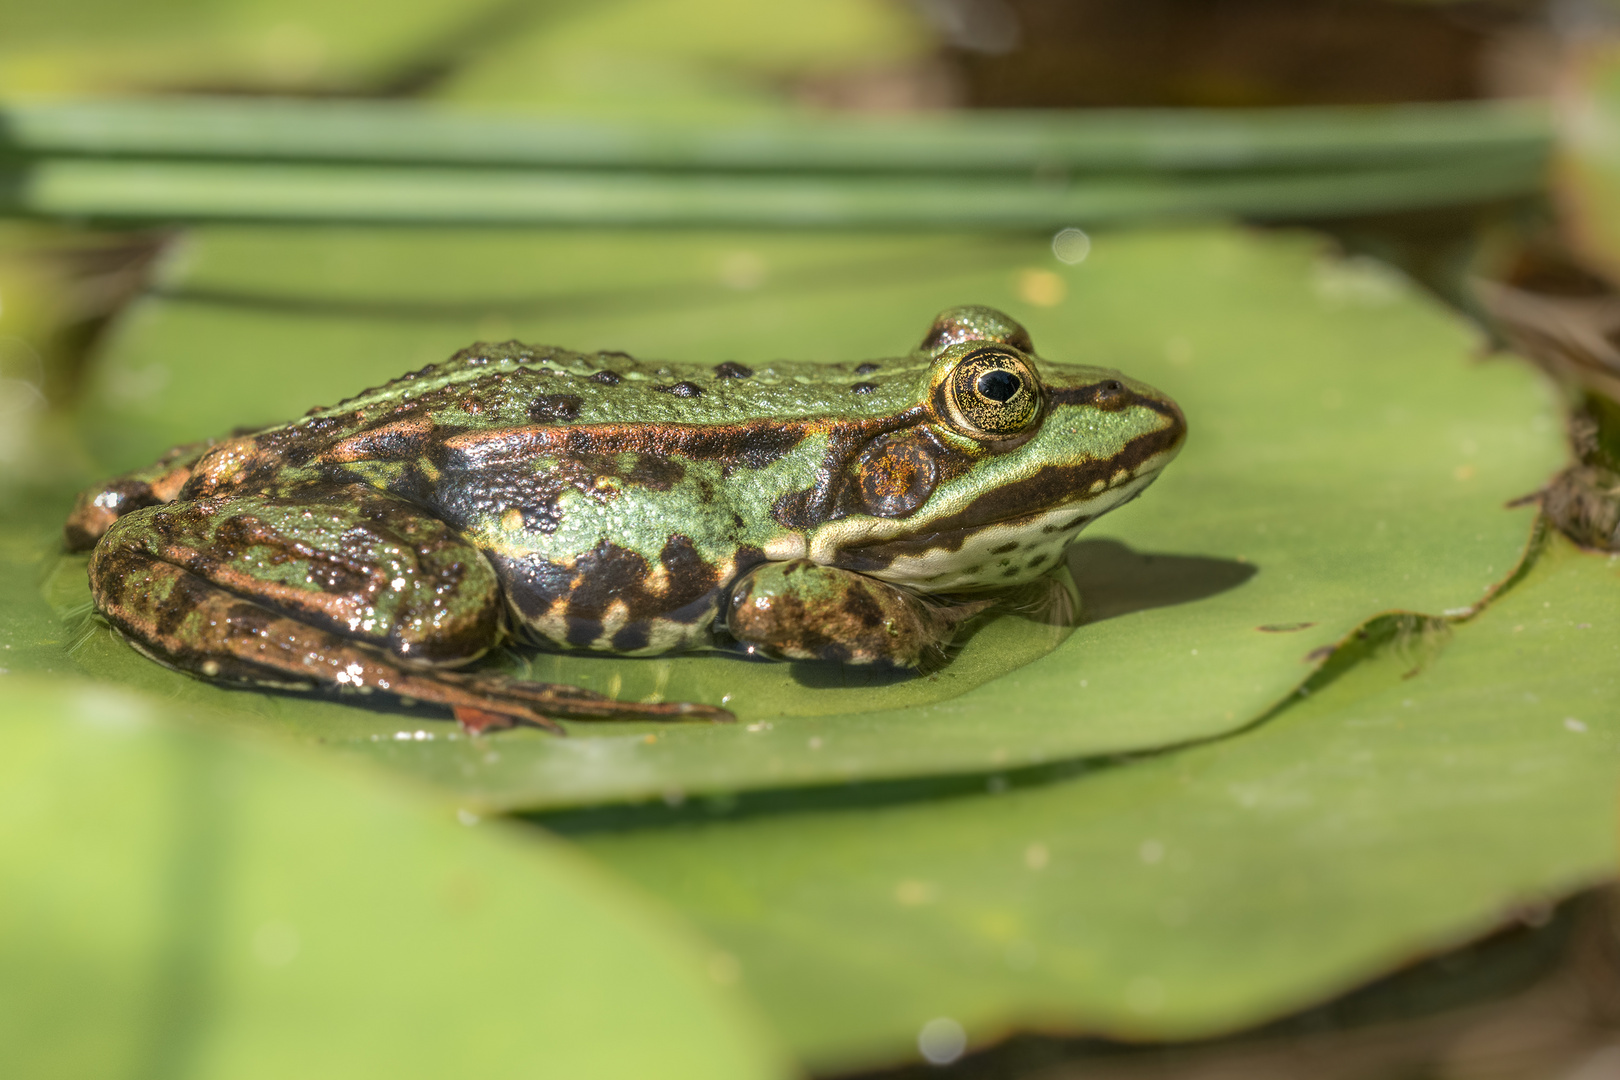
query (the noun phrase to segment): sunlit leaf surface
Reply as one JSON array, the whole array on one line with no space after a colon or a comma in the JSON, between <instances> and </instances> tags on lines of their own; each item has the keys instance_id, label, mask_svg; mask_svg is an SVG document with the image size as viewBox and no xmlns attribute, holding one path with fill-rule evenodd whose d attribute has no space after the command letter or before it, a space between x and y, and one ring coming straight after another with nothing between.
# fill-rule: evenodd
<instances>
[{"instance_id":1,"label":"sunlit leaf surface","mask_svg":"<svg viewBox=\"0 0 1620 1080\"><path fill-rule=\"evenodd\" d=\"M1329 645L1381 610L1466 610L1518 564L1531 512L1503 504L1536 488L1563 457L1549 397L1529 371L1505 360L1479 360L1473 334L1386 270L1334 258L1308 237L1209 229L1102 234L1086 262L1066 267L1037 239L601 233L518 234L204 231L183 244L167 282L133 310L88 389L83 431L109 471L147 461L168 444L291 415L445 356L471 339L507 337L700 361L878 357L908 350L937 309L970 300L1003 306L1026 320L1044 356L1116 365L1173 393L1191 420L1189 447L1142 500L1106 519L1072 551L1087 621L1070 635L1016 616L988 624L940 674L887 681L856 669L808 668L707 655L636 661L542 655L514 660L520 670L628 697L723 701L744 720L738 727L574 727L574 739L521 731L470 742L446 723L323 701L215 690L151 665L105 634L89 636L78 661L97 674L243 712L452 786L484 805L527 807L1028 765L1058 758L1152 748L1233 730L1288 695ZM65 614L85 602L81 559L64 559L48 572L50 602Z\"/></svg>"},{"instance_id":2,"label":"sunlit leaf surface","mask_svg":"<svg viewBox=\"0 0 1620 1080\"><path fill-rule=\"evenodd\" d=\"M157 720L172 708L150 697L73 680L0 676L0 970L0 1037L8 1076L601 1076L774 1077L790 1071L732 989L735 961L694 941L662 914L559 845L405 794L365 777Z\"/></svg>"},{"instance_id":3,"label":"sunlit leaf surface","mask_svg":"<svg viewBox=\"0 0 1620 1080\"><path fill-rule=\"evenodd\" d=\"M1560 538L1525 579L1474 620L1445 631L1377 636L1335 661L1342 673L1255 730L1214 744L1094 769L749 800L674 811L593 811L553 820L594 854L672 902L738 956L747 982L798 1051L821 1068L906 1058L927 1021L948 1016L982 1044L1016 1027L1145 1039L1210 1035L1268 1019L1479 933L1529 904L1612 874L1618 840L1613 806L1620 732L1620 626L1612 603L1620 572L1611 558L1581 553Z\"/></svg>"}]
</instances>

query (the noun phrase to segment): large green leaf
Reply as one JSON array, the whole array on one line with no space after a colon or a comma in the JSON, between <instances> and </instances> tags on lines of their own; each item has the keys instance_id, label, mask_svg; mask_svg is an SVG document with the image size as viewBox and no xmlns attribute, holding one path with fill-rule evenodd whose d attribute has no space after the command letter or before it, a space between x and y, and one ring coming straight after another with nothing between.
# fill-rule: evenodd
<instances>
[{"instance_id":1,"label":"large green leaf","mask_svg":"<svg viewBox=\"0 0 1620 1080\"><path fill-rule=\"evenodd\" d=\"M0 970L0 1040L9 1076L617 1076L770 1077L791 1071L732 989L735 965L561 846L467 815L335 768L158 721L173 706L127 692L80 682L0 676Z\"/></svg>"},{"instance_id":2,"label":"large green leaf","mask_svg":"<svg viewBox=\"0 0 1620 1080\"><path fill-rule=\"evenodd\" d=\"M769 1015L811 1065L823 1070L907 1059L924 1024L942 1016L961 1024L976 1045L1018 1028L1101 1034L1133 1040L1213 1035L1271 1018L1486 930L1531 904L1613 874L1618 846L1613 797L1620 764L1620 624L1613 615L1620 574L1613 559L1579 552L1560 538L1525 579L1474 620L1456 627L1437 659L1415 672L1447 637L1445 629L1380 634L1349 647L1307 695L1255 730L1225 741L1116 765L961 782L752 801L676 812L598 810L552 820L593 853L677 906L733 952Z\"/></svg>"},{"instance_id":3,"label":"large green leaf","mask_svg":"<svg viewBox=\"0 0 1620 1080\"><path fill-rule=\"evenodd\" d=\"M362 0L339 4L291 0L159 0L136 5L110 0L67 0L51 5L9 4L0 13L0 92L9 96L139 90L375 91L405 89L440 65L451 64L512 25L529 23L515 7L490 0L469 4L434 0Z\"/></svg>"},{"instance_id":4,"label":"large green leaf","mask_svg":"<svg viewBox=\"0 0 1620 1080\"><path fill-rule=\"evenodd\" d=\"M617 0L613 3L584 5L568 19L537 23L491 42L434 88L434 95L452 100L583 113L629 113L685 120L698 113L779 112L794 105L793 90L815 80L843 75L897 72L928 57L935 43L915 12L883 0L790 0L763 6L742 0Z\"/></svg>"},{"instance_id":5,"label":"large green leaf","mask_svg":"<svg viewBox=\"0 0 1620 1080\"><path fill-rule=\"evenodd\" d=\"M67 0L53 5L8 4L0 13L0 94L13 97L127 91L207 91L404 96L428 93L460 100L581 111L622 111L690 117L694 111L781 109L793 105L793 88L808 79L907 66L925 55L933 43L917 16L884 0L826 0L774 4L768 9L735 0L615 0L609 3L413 0L351 0L338 4L296 0L150 0L137 6L111 0Z\"/></svg>"},{"instance_id":6,"label":"large green leaf","mask_svg":"<svg viewBox=\"0 0 1620 1080\"><path fill-rule=\"evenodd\" d=\"M1004 305L1026 319L1039 346L1052 358L1109 363L1166 388L1183 403L1193 428L1188 448L1154 489L1075 547L1071 565L1090 615L1070 637L1015 616L988 625L941 674L889 682L854 669L807 669L707 655L648 660L537 656L527 670L625 696L723 700L745 720L739 727L575 727L571 740L520 731L476 741L414 716L208 688L144 662L113 640L93 635L78 659L102 675L238 709L450 785L483 804L524 807L1013 766L1160 746L1234 730L1285 697L1331 645L1380 610L1466 610L1516 566L1531 512L1503 504L1536 488L1563 456L1548 394L1519 364L1477 361L1469 329L1384 271L1331 257L1310 237L1209 228L1101 235L1091 259L1072 269L1054 261L1044 243L1026 239L609 233L421 234L208 230L190 241L170 282L136 307L96 374L84 414L87 437L111 469L140 463L169 443L286 416L441 357L475 337L517 337L681 359L860 358L905 350L937 309L968 300ZM79 561L57 566L51 595L64 611L86 601Z\"/></svg>"}]
</instances>

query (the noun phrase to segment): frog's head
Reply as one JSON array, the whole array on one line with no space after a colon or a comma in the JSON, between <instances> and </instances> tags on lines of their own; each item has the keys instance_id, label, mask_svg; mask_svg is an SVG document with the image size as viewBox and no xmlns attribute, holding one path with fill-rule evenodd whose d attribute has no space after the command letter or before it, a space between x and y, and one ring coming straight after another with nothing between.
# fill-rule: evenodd
<instances>
[{"instance_id":1,"label":"frog's head","mask_svg":"<svg viewBox=\"0 0 1620 1080\"><path fill-rule=\"evenodd\" d=\"M960 590L1025 582L1057 565L1064 549L1088 522L1137 496L1178 452L1185 439L1186 421L1176 402L1158 390L1106 368L1055 363L1039 359L1025 329L1003 313L982 306L948 310L935 321L917 355L928 364L918 387L913 422L869 441L849 465L843 499L847 513L813 530L810 557L930 591Z\"/></svg>"}]
</instances>

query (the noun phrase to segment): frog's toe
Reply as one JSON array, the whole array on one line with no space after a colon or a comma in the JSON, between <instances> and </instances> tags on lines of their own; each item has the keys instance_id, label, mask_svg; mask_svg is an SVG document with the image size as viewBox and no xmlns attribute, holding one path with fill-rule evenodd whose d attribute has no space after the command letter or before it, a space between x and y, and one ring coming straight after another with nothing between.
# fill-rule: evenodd
<instances>
[{"instance_id":1,"label":"frog's toe","mask_svg":"<svg viewBox=\"0 0 1620 1080\"><path fill-rule=\"evenodd\" d=\"M576 686L516 679L499 672L479 671L442 673L442 677L453 680L482 700L476 710L502 712L503 706L522 711L525 717L539 713L554 720L591 721L701 721L725 723L735 722L735 715L723 708L696 702L645 702L619 701ZM479 723L480 717L472 716L473 723Z\"/></svg>"}]
</instances>

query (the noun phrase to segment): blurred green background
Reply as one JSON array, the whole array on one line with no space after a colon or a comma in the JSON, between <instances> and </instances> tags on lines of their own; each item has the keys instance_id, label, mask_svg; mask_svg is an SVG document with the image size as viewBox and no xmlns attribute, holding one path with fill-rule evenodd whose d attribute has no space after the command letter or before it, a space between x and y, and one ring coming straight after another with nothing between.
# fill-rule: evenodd
<instances>
[{"instance_id":1,"label":"blurred green background","mask_svg":"<svg viewBox=\"0 0 1620 1080\"><path fill-rule=\"evenodd\" d=\"M20 1077L446 1076L1520 1077L1620 1075L1620 947L1613 900L1620 779L1620 434L1620 8L1559 0L883 0L396 3L69 0L49 6L0 3L0 1000L0 1058ZM938 310L964 302L1008 309L1050 359L1112 365L1174 394L1192 424L1187 450L1147 496L1087 532L1064 567L1083 595L1077 626L997 615L940 672L912 679L705 655L638 660L512 653L491 663L624 697L726 701L736 727L623 725L468 736L435 711L208 686L142 659L91 614L84 557L63 552L59 527L78 489L184 442L293 416L485 340L512 338L682 361L863 360L909 351Z\"/></svg>"}]
</instances>

